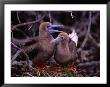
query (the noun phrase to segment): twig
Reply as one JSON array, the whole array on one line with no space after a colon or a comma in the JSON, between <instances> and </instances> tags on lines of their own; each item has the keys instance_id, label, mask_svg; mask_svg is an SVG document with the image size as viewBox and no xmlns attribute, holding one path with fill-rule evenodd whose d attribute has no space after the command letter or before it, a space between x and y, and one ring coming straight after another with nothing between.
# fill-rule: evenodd
<instances>
[{"instance_id":1,"label":"twig","mask_svg":"<svg viewBox=\"0 0 110 87\"><path fill-rule=\"evenodd\" d=\"M90 33L91 25L91 11L89 14L89 22L87 32L84 40L81 46L82 49L85 45L88 39L88 34Z\"/></svg>"},{"instance_id":2,"label":"twig","mask_svg":"<svg viewBox=\"0 0 110 87\"><path fill-rule=\"evenodd\" d=\"M41 18L35 21L27 22L15 25L12 27L12 30L16 29L15 28L27 25L36 23L42 20L45 16L45 13Z\"/></svg>"},{"instance_id":3,"label":"twig","mask_svg":"<svg viewBox=\"0 0 110 87\"><path fill-rule=\"evenodd\" d=\"M17 18L19 23L21 23L20 19L19 18L19 14L17 10Z\"/></svg>"},{"instance_id":4,"label":"twig","mask_svg":"<svg viewBox=\"0 0 110 87\"><path fill-rule=\"evenodd\" d=\"M21 30L18 28L15 29L20 32L28 38L29 37L25 34L27 33L25 33Z\"/></svg>"},{"instance_id":5,"label":"twig","mask_svg":"<svg viewBox=\"0 0 110 87\"><path fill-rule=\"evenodd\" d=\"M31 77L32 77L34 76L29 73L24 73L27 75Z\"/></svg>"},{"instance_id":6,"label":"twig","mask_svg":"<svg viewBox=\"0 0 110 87\"><path fill-rule=\"evenodd\" d=\"M88 39L88 34L90 33L91 25L91 17L92 15L90 11L89 14L89 22L87 32L84 40L81 46L78 50L79 53L85 45Z\"/></svg>"},{"instance_id":7,"label":"twig","mask_svg":"<svg viewBox=\"0 0 110 87\"><path fill-rule=\"evenodd\" d=\"M12 42L11 43L15 48L20 49L19 47Z\"/></svg>"},{"instance_id":8,"label":"twig","mask_svg":"<svg viewBox=\"0 0 110 87\"><path fill-rule=\"evenodd\" d=\"M31 25L30 26L28 29L29 30L32 28L33 24Z\"/></svg>"},{"instance_id":9,"label":"twig","mask_svg":"<svg viewBox=\"0 0 110 87\"><path fill-rule=\"evenodd\" d=\"M22 52L25 54L27 63L29 67L29 68L33 68L32 67L30 63L29 57L26 52L31 50L32 49L36 47L36 44L32 45L33 46L29 46L27 47L22 49L18 47L13 43L11 41L12 45L15 45L13 46L19 49L13 57L11 62L13 63L16 59L18 55ZM33 39L34 39L34 38L33 37Z\"/></svg>"},{"instance_id":10,"label":"twig","mask_svg":"<svg viewBox=\"0 0 110 87\"><path fill-rule=\"evenodd\" d=\"M81 63L78 65L76 66L79 67L85 67L92 66L96 66L100 64L100 61L93 61L91 62Z\"/></svg>"},{"instance_id":11,"label":"twig","mask_svg":"<svg viewBox=\"0 0 110 87\"><path fill-rule=\"evenodd\" d=\"M23 61L22 63L22 61L18 62L19 61L15 61L11 64L14 65L20 65L18 66L25 64L27 63Z\"/></svg>"},{"instance_id":12,"label":"twig","mask_svg":"<svg viewBox=\"0 0 110 87\"><path fill-rule=\"evenodd\" d=\"M25 55L27 59L27 63L29 66L29 57L25 51L23 49L22 51Z\"/></svg>"},{"instance_id":13,"label":"twig","mask_svg":"<svg viewBox=\"0 0 110 87\"><path fill-rule=\"evenodd\" d=\"M11 63L13 63L16 59L18 55L22 52L22 50L18 50L11 60Z\"/></svg>"},{"instance_id":14,"label":"twig","mask_svg":"<svg viewBox=\"0 0 110 87\"><path fill-rule=\"evenodd\" d=\"M52 22L51 13L49 10L49 14L50 24Z\"/></svg>"},{"instance_id":15,"label":"twig","mask_svg":"<svg viewBox=\"0 0 110 87\"><path fill-rule=\"evenodd\" d=\"M11 44L15 47L19 49L15 55L13 57L11 61L13 64L14 61L21 52L23 52L25 55L27 59L27 63L29 64L29 58L27 54L26 54L24 50L21 49L13 43L11 41Z\"/></svg>"},{"instance_id":16,"label":"twig","mask_svg":"<svg viewBox=\"0 0 110 87\"><path fill-rule=\"evenodd\" d=\"M14 61L21 52L23 52L25 55L27 59L27 63L29 64L29 58L25 51L22 49L20 49L20 51L19 49L13 57L11 62L13 63Z\"/></svg>"},{"instance_id":17,"label":"twig","mask_svg":"<svg viewBox=\"0 0 110 87\"><path fill-rule=\"evenodd\" d=\"M96 41L89 32L88 36L92 41L99 49L100 45L97 41L96 43Z\"/></svg>"},{"instance_id":18,"label":"twig","mask_svg":"<svg viewBox=\"0 0 110 87\"><path fill-rule=\"evenodd\" d=\"M16 52L16 53L13 57L11 61L12 65L13 65L18 55L22 52L25 54L28 67L30 68L28 69L33 69L33 68L30 63L29 57L26 52L22 49L21 49Z\"/></svg>"},{"instance_id":19,"label":"twig","mask_svg":"<svg viewBox=\"0 0 110 87\"><path fill-rule=\"evenodd\" d=\"M34 41L38 40L37 39L37 36L35 37L24 39L19 39L13 38L12 41L14 44L19 45L24 45L29 42Z\"/></svg>"}]
</instances>

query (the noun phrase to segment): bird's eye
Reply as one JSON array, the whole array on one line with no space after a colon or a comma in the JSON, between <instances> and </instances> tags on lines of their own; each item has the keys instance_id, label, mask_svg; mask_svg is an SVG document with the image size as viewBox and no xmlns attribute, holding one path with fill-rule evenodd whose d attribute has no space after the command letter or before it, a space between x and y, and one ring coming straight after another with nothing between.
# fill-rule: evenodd
<instances>
[{"instance_id":1,"label":"bird's eye","mask_svg":"<svg viewBox=\"0 0 110 87\"><path fill-rule=\"evenodd\" d=\"M63 35L62 37L61 35L61 39L64 39Z\"/></svg>"}]
</instances>

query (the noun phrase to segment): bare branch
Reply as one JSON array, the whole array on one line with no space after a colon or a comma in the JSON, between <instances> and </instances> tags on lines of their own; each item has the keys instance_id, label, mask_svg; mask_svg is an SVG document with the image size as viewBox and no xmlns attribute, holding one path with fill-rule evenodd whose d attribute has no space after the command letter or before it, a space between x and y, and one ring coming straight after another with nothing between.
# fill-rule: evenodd
<instances>
[{"instance_id":1,"label":"bare branch","mask_svg":"<svg viewBox=\"0 0 110 87\"><path fill-rule=\"evenodd\" d=\"M24 45L29 42L34 41L38 40L37 39L37 37L33 37L31 38L23 39L19 39L13 38L12 41L14 44L19 45Z\"/></svg>"},{"instance_id":2,"label":"bare branch","mask_svg":"<svg viewBox=\"0 0 110 87\"><path fill-rule=\"evenodd\" d=\"M90 33L88 35L89 37L95 45L99 48L100 46L101 45L97 42L96 41L92 36Z\"/></svg>"},{"instance_id":3,"label":"bare branch","mask_svg":"<svg viewBox=\"0 0 110 87\"><path fill-rule=\"evenodd\" d=\"M89 22L87 32L84 40L81 46L78 50L79 53L85 45L88 39L88 34L90 33L91 25L91 18L92 14L93 13L89 12Z\"/></svg>"},{"instance_id":4,"label":"bare branch","mask_svg":"<svg viewBox=\"0 0 110 87\"><path fill-rule=\"evenodd\" d=\"M85 67L92 66L96 66L100 64L100 61L90 61L92 62L81 63L78 65L76 66L79 67Z\"/></svg>"},{"instance_id":5,"label":"bare branch","mask_svg":"<svg viewBox=\"0 0 110 87\"><path fill-rule=\"evenodd\" d=\"M11 43L15 48L20 49L19 47L12 42Z\"/></svg>"},{"instance_id":6,"label":"bare branch","mask_svg":"<svg viewBox=\"0 0 110 87\"><path fill-rule=\"evenodd\" d=\"M45 14L39 19L34 21L28 22L23 23L15 25L12 27L12 30L16 29L15 28L27 25L36 23L42 20L45 16Z\"/></svg>"},{"instance_id":7,"label":"bare branch","mask_svg":"<svg viewBox=\"0 0 110 87\"><path fill-rule=\"evenodd\" d=\"M13 63L21 52L22 52L22 50L18 50L11 60L11 63Z\"/></svg>"},{"instance_id":8,"label":"bare branch","mask_svg":"<svg viewBox=\"0 0 110 87\"><path fill-rule=\"evenodd\" d=\"M29 30L32 28L33 24L31 25L30 26L28 29Z\"/></svg>"},{"instance_id":9,"label":"bare branch","mask_svg":"<svg viewBox=\"0 0 110 87\"><path fill-rule=\"evenodd\" d=\"M51 13L49 10L49 14L50 24L52 22Z\"/></svg>"},{"instance_id":10,"label":"bare branch","mask_svg":"<svg viewBox=\"0 0 110 87\"><path fill-rule=\"evenodd\" d=\"M19 12L17 10L17 18L19 23L21 23L20 19L19 18Z\"/></svg>"},{"instance_id":11,"label":"bare branch","mask_svg":"<svg viewBox=\"0 0 110 87\"><path fill-rule=\"evenodd\" d=\"M34 76L29 73L25 73L25 75L27 75L31 77L32 77Z\"/></svg>"}]
</instances>

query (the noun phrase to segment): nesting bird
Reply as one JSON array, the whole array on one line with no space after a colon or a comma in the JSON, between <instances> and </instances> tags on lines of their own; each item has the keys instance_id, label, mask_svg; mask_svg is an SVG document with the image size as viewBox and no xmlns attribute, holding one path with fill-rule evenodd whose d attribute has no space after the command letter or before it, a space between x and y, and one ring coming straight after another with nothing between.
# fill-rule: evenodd
<instances>
[{"instance_id":1,"label":"nesting bird","mask_svg":"<svg viewBox=\"0 0 110 87\"><path fill-rule=\"evenodd\" d=\"M46 61L50 58L51 58L52 54L53 56L54 48L54 44L50 43L54 38L52 38L54 37L50 34L56 32L60 32L62 31L54 30L53 29L53 28L58 27L62 27L62 24L61 26L59 25L53 25L48 22L44 22L40 24L39 29L39 36L35 38L36 42L36 43L27 47L25 47L22 49L26 52L33 51L31 50L36 49L35 53L33 53L37 55L33 58L32 63L33 61L33 65L40 64Z\"/></svg>"},{"instance_id":2,"label":"nesting bird","mask_svg":"<svg viewBox=\"0 0 110 87\"><path fill-rule=\"evenodd\" d=\"M75 32L71 32L73 33L68 35L66 32L63 32L59 34L57 38L51 41L51 43L57 44L56 45L56 50L54 54L54 58L57 63L61 65L66 65L74 61L74 60L76 56L76 49L77 43L76 43L78 39L78 38ZM73 38L75 39L72 39Z\"/></svg>"}]
</instances>

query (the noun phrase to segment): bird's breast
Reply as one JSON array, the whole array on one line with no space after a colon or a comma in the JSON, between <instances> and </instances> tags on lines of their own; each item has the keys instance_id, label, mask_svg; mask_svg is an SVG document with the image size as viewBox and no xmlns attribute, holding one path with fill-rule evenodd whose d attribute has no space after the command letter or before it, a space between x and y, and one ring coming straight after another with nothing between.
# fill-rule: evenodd
<instances>
[{"instance_id":1,"label":"bird's breast","mask_svg":"<svg viewBox=\"0 0 110 87\"><path fill-rule=\"evenodd\" d=\"M70 60L71 58L71 54L68 47L58 46L57 45L57 49L55 53L55 59L58 61L64 62Z\"/></svg>"},{"instance_id":2,"label":"bird's breast","mask_svg":"<svg viewBox=\"0 0 110 87\"><path fill-rule=\"evenodd\" d=\"M48 40L45 39L40 42L41 48L42 50L46 52L50 52L54 50L54 45L50 43L50 40L46 39Z\"/></svg>"}]
</instances>

